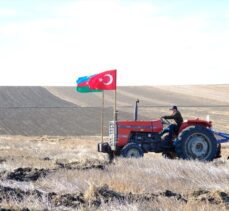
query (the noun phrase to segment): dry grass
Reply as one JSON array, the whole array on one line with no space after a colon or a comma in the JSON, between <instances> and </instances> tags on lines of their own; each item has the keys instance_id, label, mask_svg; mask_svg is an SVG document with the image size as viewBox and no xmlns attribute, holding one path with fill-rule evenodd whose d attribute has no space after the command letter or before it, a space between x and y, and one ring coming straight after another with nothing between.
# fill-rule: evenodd
<instances>
[{"instance_id":1,"label":"dry grass","mask_svg":"<svg viewBox=\"0 0 229 211\"><path fill-rule=\"evenodd\" d=\"M218 206L206 203L204 204L194 202L190 203L180 203L179 201L171 199L163 199L163 198L159 200L152 203L147 202L139 203L135 203L120 205L120 203L105 204L101 205L100 209L98 210L105 211L132 211L140 211L138 210L151 211L153 210L158 211L177 211L179 210L184 211L182 210L189 211L197 210L200 211L212 211L219 210L224 211L228 210L226 208L222 206Z\"/></svg>"},{"instance_id":2,"label":"dry grass","mask_svg":"<svg viewBox=\"0 0 229 211\"><path fill-rule=\"evenodd\" d=\"M96 151L96 143L101 139L98 137L49 137L45 136L39 137L10 136L9 136L1 136L0 141L0 157L7 160L1 165L8 170L12 170L16 168L22 167L43 168L54 168L57 161L63 162L67 162L82 161L86 159L95 159L101 157L102 155L93 153ZM46 157L49 160L45 160Z\"/></svg>"},{"instance_id":3,"label":"dry grass","mask_svg":"<svg viewBox=\"0 0 229 211\"><path fill-rule=\"evenodd\" d=\"M163 158L158 154L151 153L141 159L116 159L114 164L108 165L105 155L96 152L96 143L100 141L100 137L46 137L1 136L0 141L0 187L8 187L25 192L29 196L20 201L17 194L13 197L0 199L0 205L3 207L20 208L27 207L33 210L40 210L44 209L53 210L75 210L73 209L90 210L96 209L105 210L143 210L226 210L229 205L229 199L224 197L229 197L229 160L226 159L229 154L229 148L226 144L223 148L223 157L212 162L206 163L195 161L173 160L168 160ZM25 168L30 167L32 173L36 169L47 169L48 173L40 177L36 180L17 181L13 179L7 179L7 175L12 172L21 167ZM77 194L83 194L84 203L74 207L70 202L72 196ZM101 187L105 187L105 196L99 192ZM37 198L34 190L42 194L42 198ZM126 199L120 201L117 197L117 193ZM166 190L176 195L166 196ZM48 195L55 192L54 198L50 199ZM180 200L178 196L182 196L186 201ZM133 197L131 201L127 200L128 197ZM95 203L99 203L99 207L95 206ZM110 201L108 197L114 197ZM222 197L225 192L226 196Z\"/></svg>"},{"instance_id":4,"label":"dry grass","mask_svg":"<svg viewBox=\"0 0 229 211\"><path fill-rule=\"evenodd\" d=\"M229 191L228 183L229 177L229 161L221 159L210 163L204 163L196 161L170 160L159 158L145 158L141 159L118 159L114 165L107 166L107 168L103 171L95 169L91 169L86 171L77 170L67 171L65 170L61 171L57 171L34 184L39 188L44 188L58 192L66 193L78 191L84 192L93 185L99 187L107 184L110 188L123 193L142 193L159 192L166 189L184 194L186 194L196 189L222 190Z\"/></svg>"}]
</instances>

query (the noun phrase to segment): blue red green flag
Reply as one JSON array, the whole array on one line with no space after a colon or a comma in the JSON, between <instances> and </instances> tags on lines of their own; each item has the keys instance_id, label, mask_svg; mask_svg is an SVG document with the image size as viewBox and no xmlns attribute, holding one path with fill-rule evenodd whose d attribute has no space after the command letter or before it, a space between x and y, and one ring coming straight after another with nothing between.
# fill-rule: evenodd
<instances>
[{"instance_id":1,"label":"blue red green flag","mask_svg":"<svg viewBox=\"0 0 229 211\"><path fill-rule=\"evenodd\" d=\"M84 77L79 77L76 81L77 84L76 91L83 93L94 92L102 92L102 90L94 90L90 89L88 83L90 79L93 76L82 76Z\"/></svg>"}]
</instances>

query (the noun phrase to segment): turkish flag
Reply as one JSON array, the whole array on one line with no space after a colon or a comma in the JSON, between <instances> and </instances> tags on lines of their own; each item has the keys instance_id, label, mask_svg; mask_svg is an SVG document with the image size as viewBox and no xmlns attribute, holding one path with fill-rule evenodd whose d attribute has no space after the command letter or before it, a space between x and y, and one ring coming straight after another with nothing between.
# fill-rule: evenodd
<instances>
[{"instance_id":1,"label":"turkish flag","mask_svg":"<svg viewBox=\"0 0 229 211\"><path fill-rule=\"evenodd\" d=\"M116 90L116 70L108 70L110 71L106 71L93 76L90 78L88 84L90 89L95 90L95 89L104 90Z\"/></svg>"}]
</instances>

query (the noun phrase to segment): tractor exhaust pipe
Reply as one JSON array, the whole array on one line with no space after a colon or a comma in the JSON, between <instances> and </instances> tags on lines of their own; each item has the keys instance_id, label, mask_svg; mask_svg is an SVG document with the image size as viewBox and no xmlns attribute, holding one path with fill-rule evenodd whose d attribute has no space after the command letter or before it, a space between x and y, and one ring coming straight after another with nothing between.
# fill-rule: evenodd
<instances>
[{"instance_id":1,"label":"tractor exhaust pipe","mask_svg":"<svg viewBox=\"0 0 229 211\"><path fill-rule=\"evenodd\" d=\"M138 119L138 106L139 100L137 99L135 104L134 117L134 121L137 121Z\"/></svg>"}]
</instances>

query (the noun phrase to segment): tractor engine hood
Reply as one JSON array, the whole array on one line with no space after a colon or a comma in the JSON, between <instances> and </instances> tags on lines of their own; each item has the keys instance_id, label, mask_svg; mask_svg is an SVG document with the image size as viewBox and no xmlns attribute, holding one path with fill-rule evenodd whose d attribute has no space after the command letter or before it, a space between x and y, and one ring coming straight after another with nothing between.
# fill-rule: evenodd
<instances>
[{"instance_id":1,"label":"tractor engine hood","mask_svg":"<svg viewBox=\"0 0 229 211\"><path fill-rule=\"evenodd\" d=\"M118 130L124 130L123 133L126 130L130 131L130 130L138 132L156 132L158 133L162 131L163 127L162 123L160 119L156 120L144 121L133 121L125 120L117 121L117 124Z\"/></svg>"}]
</instances>

